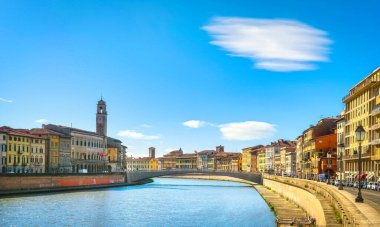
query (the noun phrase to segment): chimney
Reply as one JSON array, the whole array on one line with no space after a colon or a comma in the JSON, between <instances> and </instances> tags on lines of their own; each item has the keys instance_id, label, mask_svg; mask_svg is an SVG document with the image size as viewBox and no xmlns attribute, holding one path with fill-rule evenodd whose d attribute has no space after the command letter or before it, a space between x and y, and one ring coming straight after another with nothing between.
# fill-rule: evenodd
<instances>
[{"instance_id":1,"label":"chimney","mask_svg":"<svg viewBox=\"0 0 380 227\"><path fill-rule=\"evenodd\" d=\"M220 153L224 152L224 146L220 145L221 146L217 146L216 149L216 153Z\"/></svg>"}]
</instances>

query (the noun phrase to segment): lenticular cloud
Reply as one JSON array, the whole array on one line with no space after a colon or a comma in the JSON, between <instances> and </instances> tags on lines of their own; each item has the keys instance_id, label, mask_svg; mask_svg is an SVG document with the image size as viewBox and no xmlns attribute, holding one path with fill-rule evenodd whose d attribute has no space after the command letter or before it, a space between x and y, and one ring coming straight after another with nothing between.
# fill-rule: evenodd
<instances>
[{"instance_id":1,"label":"lenticular cloud","mask_svg":"<svg viewBox=\"0 0 380 227\"><path fill-rule=\"evenodd\" d=\"M313 64L316 62L328 61L329 45L333 42L327 36L326 32L294 20L276 19L259 19L247 18L225 17L215 17L209 25L203 27L214 39L211 44L219 46L228 52L232 56L246 57L252 59L256 68L274 71L291 71L312 70L317 67Z\"/></svg>"}]
</instances>

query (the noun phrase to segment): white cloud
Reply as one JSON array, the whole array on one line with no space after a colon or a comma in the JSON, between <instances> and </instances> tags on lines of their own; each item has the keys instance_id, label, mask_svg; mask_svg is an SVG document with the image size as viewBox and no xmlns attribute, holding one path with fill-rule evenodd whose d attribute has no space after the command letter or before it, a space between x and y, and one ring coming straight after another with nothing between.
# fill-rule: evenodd
<instances>
[{"instance_id":1,"label":"white cloud","mask_svg":"<svg viewBox=\"0 0 380 227\"><path fill-rule=\"evenodd\" d=\"M314 62L328 61L329 45L333 42L327 36L327 32L320 30L298 21L283 19L262 19L231 17L215 17L209 25L203 27L214 39L211 44L219 46L230 53L228 55L248 58L253 60L256 68L274 71L291 71L312 70L316 68Z\"/></svg>"},{"instance_id":2,"label":"white cloud","mask_svg":"<svg viewBox=\"0 0 380 227\"><path fill-rule=\"evenodd\" d=\"M123 137L132 139L141 140L155 140L161 138L157 135L145 135L141 133L131 130L121 130L123 131L119 131L117 135L121 137Z\"/></svg>"},{"instance_id":3,"label":"white cloud","mask_svg":"<svg viewBox=\"0 0 380 227\"><path fill-rule=\"evenodd\" d=\"M39 119L34 122L42 124L47 122L47 119Z\"/></svg>"},{"instance_id":4,"label":"white cloud","mask_svg":"<svg viewBox=\"0 0 380 227\"><path fill-rule=\"evenodd\" d=\"M261 139L269 138L273 137L274 133L276 132L275 125L268 123L264 122L250 121L246 121L244 122L238 122L223 124L219 126L220 131L222 134L224 139L229 140L234 140L245 141Z\"/></svg>"},{"instance_id":5,"label":"white cloud","mask_svg":"<svg viewBox=\"0 0 380 227\"><path fill-rule=\"evenodd\" d=\"M0 97L0 101L4 102L11 103L14 101L6 99Z\"/></svg>"},{"instance_id":6,"label":"white cloud","mask_svg":"<svg viewBox=\"0 0 380 227\"><path fill-rule=\"evenodd\" d=\"M192 128L199 128L204 126L206 122L197 120L191 120L181 123L185 126Z\"/></svg>"},{"instance_id":7,"label":"white cloud","mask_svg":"<svg viewBox=\"0 0 380 227\"><path fill-rule=\"evenodd\" d=\"M140 127L145 128L151 128L152 126L153 125L145 124L141 124Z\"/></svg>"}]
</instances>

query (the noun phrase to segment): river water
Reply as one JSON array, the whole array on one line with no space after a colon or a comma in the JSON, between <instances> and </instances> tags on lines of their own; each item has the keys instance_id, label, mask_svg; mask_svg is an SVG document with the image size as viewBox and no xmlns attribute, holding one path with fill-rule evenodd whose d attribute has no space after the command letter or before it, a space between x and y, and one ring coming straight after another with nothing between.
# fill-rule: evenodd
<instances>
[{"instance_id":1,"label":"river water","mask_svg":"<svg viewBox=\"0 0 380 227\"><path fill-rule=\"evenodd\" d=\"M221 181L163 178L155 178L153 183L144 185L112 188L61 193L37 194L26 196L0 199L0 226L133 226L247 226L275 226L275 218L273 213L255 189L248 185L241 183Z\"/></svg>"}]
</instances>

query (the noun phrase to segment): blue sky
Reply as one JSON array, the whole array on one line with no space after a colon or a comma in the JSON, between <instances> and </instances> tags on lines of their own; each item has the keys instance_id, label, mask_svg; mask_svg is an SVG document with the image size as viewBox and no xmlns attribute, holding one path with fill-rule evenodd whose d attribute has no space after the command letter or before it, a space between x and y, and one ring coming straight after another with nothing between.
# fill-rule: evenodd
<instances>
[{"instance_id":1,"label":"blue sky","mask_svg":"<svg viewBox=\"0 0 380 227\"><path fill-rule=\"evenodd\" d=\"M344 108L341 99L351 87L379 66L380 38L378 9L380 5L377 1L273 1L44 1L14 1L0 1L0 124L18 128L40 127L42 118L48 123L62 124L94 131L96 104L102 94L108 106L108 135L121 139L129 148L129 154L147 156L149 146L155 146L159 155L180 147L186 152L213 148L218 145L224 145L227 151L239 151L244 147L267 143L279 138L294 139L305 129L321 117L336 116Z\"/></svg>"}]
</instances>

